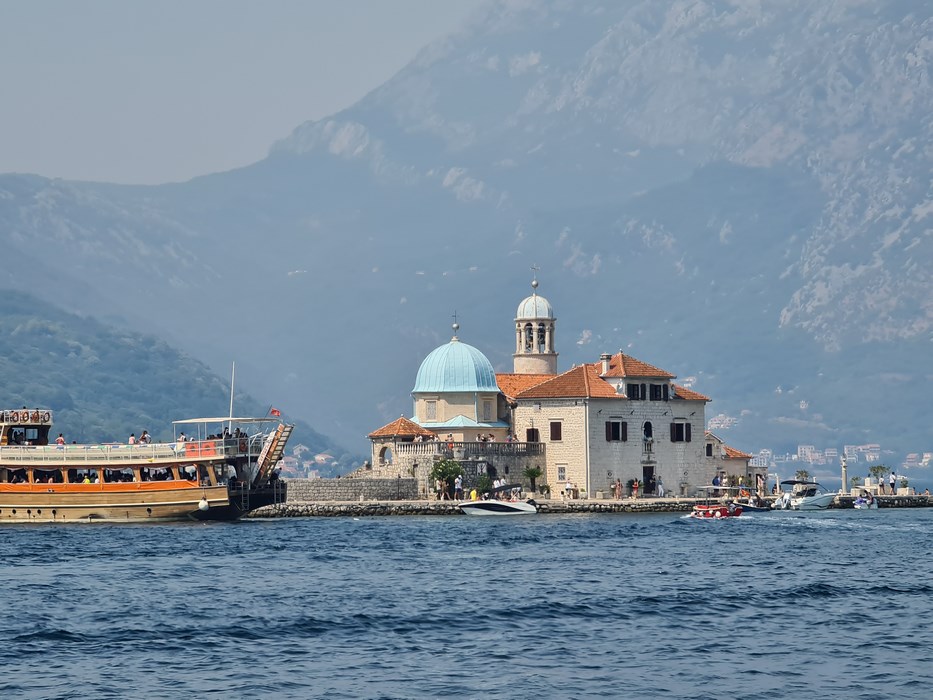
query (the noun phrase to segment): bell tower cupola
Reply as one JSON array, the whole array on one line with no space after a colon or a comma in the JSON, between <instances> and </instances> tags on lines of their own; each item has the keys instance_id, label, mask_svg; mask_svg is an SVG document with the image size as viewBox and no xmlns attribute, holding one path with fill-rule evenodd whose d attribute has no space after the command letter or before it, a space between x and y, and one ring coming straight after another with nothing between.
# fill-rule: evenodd
<instances>
[{"instance_id":1,"label":"bell tower cupola","mask_svg":"<svg viewBox=\"0 0 933 700\"><path fill-rule=\"evenodd\" d=\"M515 320L516 342L513 365L514 374L557 374L557 358L558 354L555 350L555 319L551 305L546 299L536 293L538 282L535 275L531 285L534 292L519 304Z\"/></svg>"}]
</instances>

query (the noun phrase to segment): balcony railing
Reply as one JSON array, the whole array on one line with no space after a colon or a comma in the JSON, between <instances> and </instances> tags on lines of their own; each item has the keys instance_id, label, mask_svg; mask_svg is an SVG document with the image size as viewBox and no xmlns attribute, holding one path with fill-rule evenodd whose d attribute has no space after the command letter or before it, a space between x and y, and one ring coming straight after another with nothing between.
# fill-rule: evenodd
<instances>
[{"instance_id":1,"label":"balcony railing","mask_svg":"<svg viewBox=\"0 0 933 700\"><path fill-rule=\"evenodd\" d=\"M545 454L545 444L536 442L480 442L476 441L447 443L433 441L431 442L402 442L394 444L393 451L398 455L430 455L447 456L455 458L488 457L515 457L540 456Z\"/></svg>"}]
</instances>

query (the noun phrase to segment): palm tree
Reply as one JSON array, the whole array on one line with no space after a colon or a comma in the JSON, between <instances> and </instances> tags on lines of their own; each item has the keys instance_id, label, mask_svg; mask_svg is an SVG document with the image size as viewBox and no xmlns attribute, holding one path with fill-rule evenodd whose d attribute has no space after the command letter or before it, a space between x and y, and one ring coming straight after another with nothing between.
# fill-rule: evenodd
<instances>
[{"instance_id":1,"label":"palm tree","mask_svg":"<svg viewBox=\"0 0 933 700\"><path fill-rule=\"evenodd\" d=\"M527 467L522 471L523 476L529 480L532 492L536 492L536 480L541 477L543 472L539 467L535 466L536 467Z\"/></svg>"}]
</instances>

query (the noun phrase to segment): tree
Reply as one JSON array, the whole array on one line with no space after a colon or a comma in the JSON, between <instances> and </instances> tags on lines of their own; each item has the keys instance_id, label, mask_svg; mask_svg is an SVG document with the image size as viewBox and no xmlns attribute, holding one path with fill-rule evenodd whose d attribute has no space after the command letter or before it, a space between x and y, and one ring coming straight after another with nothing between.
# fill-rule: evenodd
<instances>
[{"instance_id":1,"label":"tree","mask_svg":"<svg viewBox=\"0 0 933 700\"><path fill-rule=\"evenodd\" d=\"M863 481L862 477L858 476L854 476L850 478L850 482L852 487L857 487L861 486Z\"/></svg>"},{"instance_id":2,"label":"tree","mask_svg":"<svg viewBox=\"0 0 933 700\"><path fill-rule=\"evenodd\" d=\"M808 471L804 469L796 470L795 477L798 481L810 481L810 475Z\"/></svg>"},{"instance_id":3,"label":"tree","mask_svg":"<svg viewBox=\"0 0 933 700\"><path fill-rule=\"evenodd\" d=\"M440 480L445 482L450 483L459 475L463 472L461 466L456 460L448 459L442 459L435 463L432 468L430 474L432 481Z\"/></svg>"},{"instance_id":4,"label":"tree","mask_svg":"<svg viewBox=\"0 0 933 700\"><path fill-rule=\"evenodd\" d=\"M890 471L890 469L883 465L876 465L868 467L869 474L876 482L880 483L883 479Z\"/></svg>"},{"instance_id":5,"label":"tree","mask_svg":"<svg viewBox=\"0 0 933 700\"><path fill-rule=\"evenodd\" d=\"M492 479L486 474L479 474L476 480L475 487L479 494L486 493L492 489Z\"/></svg>"},{"instance_id":6,"label":"tree","mask_svg":"<svg viewBox=\"0 0 933 700\"><path fill-rule=\"evenodd\" d=\"M541 477L543 472L539 467L536 466L532 467L527 467L522 471L523 476L529 480L532 493L536 491L536 480Z\"/></svg>"}]
</instances>

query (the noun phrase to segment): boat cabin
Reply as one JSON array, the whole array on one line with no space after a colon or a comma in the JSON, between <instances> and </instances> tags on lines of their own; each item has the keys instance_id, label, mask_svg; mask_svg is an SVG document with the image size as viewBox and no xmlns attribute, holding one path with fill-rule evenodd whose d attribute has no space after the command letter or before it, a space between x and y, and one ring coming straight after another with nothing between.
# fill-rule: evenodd
<instances>
[{"instance_id":1,"label":"boat cabin","mask_svg":"<svg viewBox=\"0 0 933 700\"><path fill-rule=\"evenodd\" d=\"M46 409L29 409L25 407L21 409L6 410L0 411L0 446L9 445L49 445L49 435L52 425L52 412Z\"/></svg>"}]
</instances>

